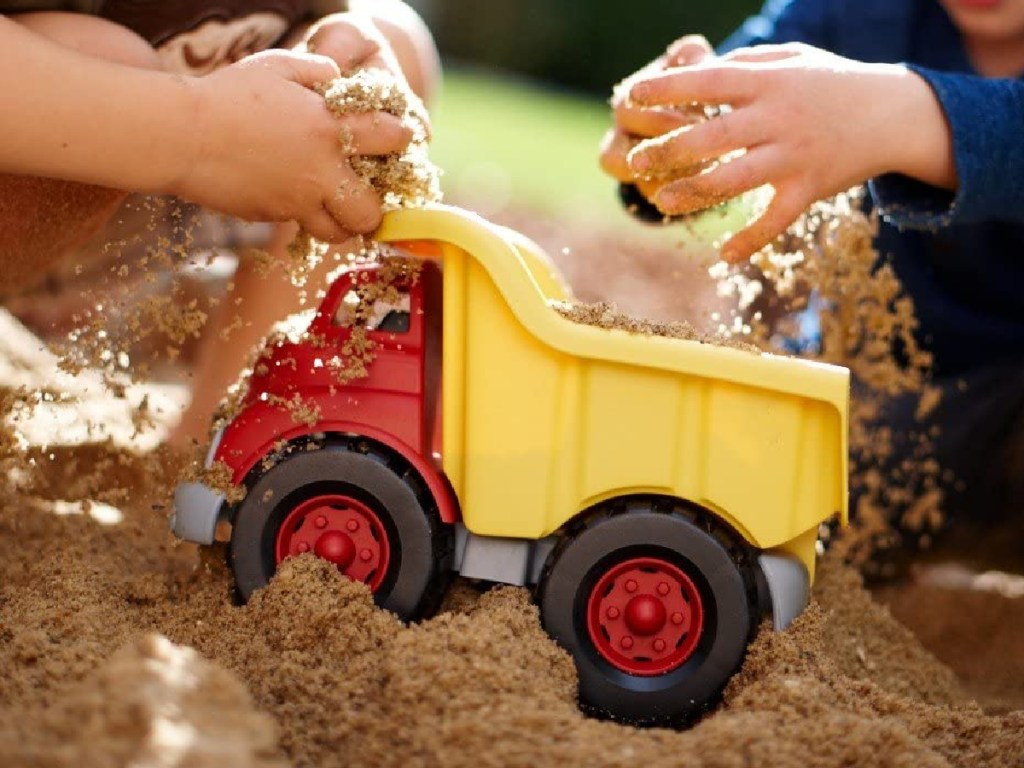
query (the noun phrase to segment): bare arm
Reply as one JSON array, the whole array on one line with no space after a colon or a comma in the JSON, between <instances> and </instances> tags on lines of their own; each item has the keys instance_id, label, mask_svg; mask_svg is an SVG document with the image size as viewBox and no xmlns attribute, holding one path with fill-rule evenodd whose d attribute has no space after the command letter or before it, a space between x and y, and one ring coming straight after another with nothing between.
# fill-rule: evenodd
<instances>
[{"instance_id":1,"label":"bare arm","mask_svg":"<svg viewBox=\"0 0 1024 768\"><path fill-rule=\"evenodd\" d=\"M198 153L190 123L194 121L195 97L185 78L111 63L76 52L32 32L5 17L0 17L0 71L17 75L5 78L4 107L0 112L0 170L18 174L49 177L132 190L161 190L182 176L184 164ZM132 108L111 108L115 105L132 105Z\"/></svg>"},{"instance_id":2,"label":"bare arm","mask_svg":"<svg viewBox=\"0 0 1024 768\"><path fill-rule=\"evenodd\" d=\"M322 240L336 242L377 227L379 200L352 170L338 136L340 120L357 138L367 130L357 117L334 118L313 86L338 76L340 67L329 56L287 51L258 53L202 78L178 76L96 59L54 42L0 16L0 71L20 74L6 89L0 123L0 172L84 182L122 190L171 193L244 220L295 221ZM411 137L398 118L381 114L372 127L374 146L357 150L369 154L401 150ZM357 28L349 37L348 55L355 66L377 50L377 42L361 37ZM333 205L342 186L353 191L346 206Z\"/></svg>"}]
</instances>

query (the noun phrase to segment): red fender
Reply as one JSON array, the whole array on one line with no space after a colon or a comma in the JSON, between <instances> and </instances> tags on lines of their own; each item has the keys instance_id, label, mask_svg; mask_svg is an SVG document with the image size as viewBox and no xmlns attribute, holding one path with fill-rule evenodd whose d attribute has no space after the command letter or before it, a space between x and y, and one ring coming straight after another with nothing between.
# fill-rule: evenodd
<instances>
[{"instance_id":1,"label":"red fender","mask_svg":"<svg viewBox=\"0 0 1024 768\"><path fill-rule=\"evenodd\" d=\"M300 424L296 425L288 414L282 414L293 427L286 430L269 430L274 437L259 445L242 458L234 446L237 441L231 439L232 427L239 423L237 419L228 426L214 459L222 461L234 470L232 482L237 485L241 485L251 470L282 441L289 443L306 436L322 433L347 435L367 438L388 448L403 458L415 469L433 497L443 522L453 524L461 521L461 513L458 501L445 475L435 465L392 434L367 425L353 422L326 420L311 426Z\"/></svg>"}]
</instances>

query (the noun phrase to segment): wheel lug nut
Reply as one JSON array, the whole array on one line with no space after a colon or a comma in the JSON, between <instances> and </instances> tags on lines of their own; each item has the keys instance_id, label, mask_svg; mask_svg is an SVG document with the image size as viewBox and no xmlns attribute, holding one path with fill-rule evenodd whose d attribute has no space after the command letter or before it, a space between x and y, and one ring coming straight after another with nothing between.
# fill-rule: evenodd
<instances>
[{"instance_id":1,"label":"wheel lug nut","mask_svg":"<svg viewBox=\"0 0 1024 768\"><path fill-rule=\"evenodd\" d=\"M315 519L314 523L316 527L322 529L326 527L328 523L327 519L324 515L320 515Z\"/></svg>"},{"instance_id":2,"label":"wheel lug nut","mask_svg":"<svg viewBox=\"0 0 1024 768\"><path fill-rule=\"evenodd\" d=\"M625 590L630 593L635 592L638 588L638 583L632 579L628 579L625 584Z\"/></svg>"},{"instance_id":3,"label":"wheel lug nut","mask_svg":"<svg viewBox=\"0 0 1024 768\"><path fill-rule=\"evenodd\" d=\"M369 562L372 558L373 554L371 550L367 548L361 550L359 555L360 559L365 562Z\"/></svg>"},{"instance_id":4,"label":"wheel lug nut","mask_svg":"<svg viewBox=\"0 0 1024 768\"><path fill-rule=\"evenodd\" d=\"M613 620L617 619L620 615L620 611L616 606L612 606L607 609L606 614L607 618Z\"/></svg>"},{"instance_id":5,"label":"wheel lug nut","mask_svg":"<svg viewBox=\"0 0 1024 768\"><path fill-rule=\"evenodd\" d=\"M678 612L674 612L671 617L671 622L675 625L680 625L684 622L684 617L682 613Z\"/></svg>"},{"instance_id":6,"label":"wheel lug nut","mask_svg":"<svg viewBox=\"0 0 1024 768\"><path fill-rule=\"evenodd\" d=\"M358 530L359 526L358 520L351 519L346 523L346 527L349 532L354 532Z\"/></svg>"},{"instance_id":7,"label":"wheel lug nut","mask_svg":"<svg viewBox=\"0 0 1024 768\"><path fill-rule=\"evenodd\" d=\"M664 640L660 638L654 640L653 644L652 644L655 651L660 653L664 651L666 647L666 644Z\"/></svg>"},{"instance_id":8,"label":"wheel lug nut","mask_svg":"<svg viewBox=\"0 0 1024 768\"><path fill-rule=\"evenodd\" d=\"M621 641L621 647L629 651L634 645L634 641L632 637L626 635Z\"/></svg>"},{"instance_id":9,"label":"wheel lug nut","mask_svg":"<svg viewBox=\"0 0 1024 768\"><path fill-rule=\"evenodd\" d=\"M657 591L659 595L663 597L669 594L670 588L667 582L660 582L657 586Z\"/></svg>"}]
</instances>

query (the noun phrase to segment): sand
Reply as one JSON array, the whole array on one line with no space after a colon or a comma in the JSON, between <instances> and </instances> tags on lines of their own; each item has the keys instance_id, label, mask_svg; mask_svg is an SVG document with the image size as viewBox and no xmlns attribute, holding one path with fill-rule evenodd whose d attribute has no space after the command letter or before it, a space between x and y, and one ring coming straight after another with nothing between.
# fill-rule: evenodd
<instances>
[{"instance_id":1,"label":"sand","mask_svg":"<svg viewBox=\"0 0 1024 768\"><path fill-rule=\"evenodd\" d=\"M335 79L321 89L328 106L335 115L344 116L375 112L383 112L399 118L412 131L412 140L404 152L382 156L350 156L349 162L358 175L381 195L384 211L407 207L415 207L440 199L440 170L428 159L429 119L424 105L406 84L384 70L367 69ZM351 142L352 135L343 128L340 139L345 146ZM347 191L342 189L338 192L343 198Z\"/></svg>"},{"instance_id":2,"label":"sand","mask_svg":"<svg viewBox=\"0 0 1024 768\"><path fill-rule=\"evenodd\" d=\"M858 575L833 555L822 564L812 607L784 634L762 630L718 707L687 731L647 730L585 718L576 707L573 662L544 634L528 590L457 582L439 616L410 627L375 607L365 586L346 581L328 564L306 556L286 562L270 585L244 606L235 605L222 545L200 549L174 541L167 529L168 496L183 459L142 449L160 438L145 422L160 421L160 390L109 381L118 356L82 360L102 363L105 372L61 379L55 359L26 352L35 342L0 315L0 338L18 338L8 351L19 363L4 372L3 416L19 425L0 434L0 680L0 764L18 766L410 766L686 765L703 766L1024 766L1024 704L1015 639L1024 631L1023 597L991 592L976 600L948 583L922 582L883 595L943 659L956 664L964 683L864 589ZM863 240L864 227L838 232L838 253ZM901 334L913 318L898 304L899 322L882 330ZM971 649L990 640L1004 653L984 657ZM199 332L189 324L191 305L184 303L183 338ZM295 253L306 260L316 246L300 241ZM935 611L954 618L954 624L935 623ZM604 305L596 322L616 314Z\"/></svg>"},{"instance_id":3,"label":"sand","mask_svg":"<svg viewBox=\"0 0 1024 768\"><path fill-rule=\"evenodd\" d=\"M200 549L176 542L167 531L167 495L177 467L152 453L138 452L127 412L117 438L60 445L67 430L56 420L36 419L31 441L10 446L6 461L39 467L28 485L5 473L0 514L0 764L16 766L120 766L563 765L833 766L838 765L1011 766L1024 764L1024 702L1003 691L1002 704L988 713L972 700L954 675L863 589L857 574L830 557L821 567L813 607L785 633L762 631L720 705L688 731L646 730L584 718L575 705L575 674L570 658L546 636L527 590L457 582L439 616L409 628L374 606L366 587L345 580L329 565L310 557L288 560L270 586L241 608L233 603L223 546ZM965 628L978 607L979 629L998 627L1005 648L1024 630L1023 599L996 595L992 605L957 604ZM55 367L48 356L28 350L4 376L20 376L19 385L39 390L52 386ZM121 399L77 392L76 413L124 410ZM978 658L973 676L1010 679L1020 668L991 656L986 670ZM31 339L1 315L5 338ZM958 647L984 641L965 630ZM105 494L109 504L88 501Z\"/></svg>"},{"instance_id":4,"label":"sand","mask_svg":"<svg viewBox=\"0 0 1024 768\"><path fill-rule=\"evenodd\" d=\"M848 560L875 572L886 574L895 566L883 553L906 546L927 545L944 524L942 467L933 459L935 432L923 426L899 437L878 417L889 398L904 397L916 402L918 423L937 405L938 390L929 385L932 356L919 345L915 335L918 325L913 300L906 294L892 266L879 256L873 245L878 229L877 215L863 212L863 190L855 189L831 199L813 204L784 235L740 266L717 263L708 272L718 281L719 293L735 300L748 317L740 326L740 337L765 349L778 349L778 339L798 337L792 314L806 309L814 291L820 328L817 347L801 351L801 357L848 367L852 377L849 436L851 460L850 485L853 511L851 528L839 544ZM895 447L901 438L914 449L899 453Z\"/></svg>"},{"instance_id":5,"label":"sand","mask_svg":"<svg viewBox=\"0 0 1024 768\"><path fill-rule=\"evenodd\" d=\"M1024 579L996 572L968 573L961 565L949 563L922 571L912 583L898 587L888 586L878 595L897 618L911 627L937 658L955 669L966 690L990 712L1008 712L1024 708L1024 643L1021 639L1021 628L1024 623ZM1013 586L1009 591L1000 591L1000 584Z\"/></svg>"},{"instance_id":6,"label":"sand","mask_svg":"<svg viewBox=\"0 0 1024 768\"><path fill-rule=\"evenodd\" d=\"M53 501L6 498L0 508L0 669L0 752L10 765L70 766L139 765L327 766L344 765L679 765L717 765L833 766L838 764L996 766L1020 765L1024 749L1024 712L989 715L968 700L954 676L863 590L855 573L831 560L821 570L813 607L786 633L761 632L720 708L688 731L645 730L585 718L576 710L572 661L544 634L527 590L458 584L441 615L410 628L373 606L366 587L342 579L329 565L308 556L287 562L271 585L244 607L233 606L223 549L198 550L172 542L163 512L153 509L166 481L152 464L111 445L95 457L114 455L135 490L120 522L105 525L86 514L57 515Z\"/></svg>"},{"instance_id":7,"label":"sand","mask_svg":"<svg viewBox=\"0 0 1024 768\"><path fill-rule=\"evenodd\" d=\"M638 335L655 336L678 339L739 349L756 354L762 353L760 348L735 337L714 333L702 333L686 321L657 322L621 312L614 303L608 302L585 303L577 302L560 302L553 305L554 309L564 317L577 323L607 329L615 329Z\"/></svg>"}]
</instances>

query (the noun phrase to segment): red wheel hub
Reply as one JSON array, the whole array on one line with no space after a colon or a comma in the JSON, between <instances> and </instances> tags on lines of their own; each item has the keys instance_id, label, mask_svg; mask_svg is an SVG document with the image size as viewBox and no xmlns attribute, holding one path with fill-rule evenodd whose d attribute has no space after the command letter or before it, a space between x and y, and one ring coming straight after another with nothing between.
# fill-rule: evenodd
<instances>
[{"instance_id":1,"label":"red wheel hub","mask_svg":"<svg viewBox=\"0 0 1024 768\"><path fill-rule=\"evenodd\" d=\"M704 616L700 594L691 578L677 566L661 558L650 557L631 559L613 566L602 575L590 593L587 609L587 627L592 642L601 656L615 667L631 675L653 676L667 673L681 666L693 653L701 637Z\"/></svg>"},{"instance_id":2,"label":"red wheel hub","mask_svg":"<svg viewBox=\"0 0 1024 768\"><path fill-rule=\"evenodd\" d=\"M367 583L374 592L383 581L390 559L390 551L386 531L378 515L367 505L351 497L343 495L322 495L304 501L289 513L278 530L275 545L275 561L279 565L285 558L309 552L334 564L349 578Z\"/></svg>"}]
</instances>

